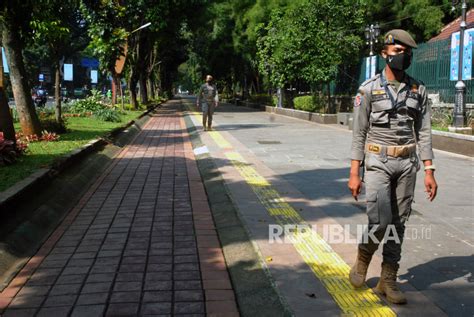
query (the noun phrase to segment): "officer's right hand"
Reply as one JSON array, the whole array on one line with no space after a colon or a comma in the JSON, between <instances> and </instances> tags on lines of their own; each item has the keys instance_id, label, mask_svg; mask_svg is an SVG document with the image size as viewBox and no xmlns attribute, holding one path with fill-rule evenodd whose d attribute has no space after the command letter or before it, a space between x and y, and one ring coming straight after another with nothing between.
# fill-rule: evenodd
<instances>
[{"instance_id":1,"label":"officer's right hand","mask_svg":"<svg viewBox=\"0 0 474 317\"><path fill-rule=\"evenodd\" d=\"M357 175L350 175L349 181L348 182L348 186L355 200L358 201L358 195L360 194L362 185L361 178Z\"/></svg>"}]
</instances>

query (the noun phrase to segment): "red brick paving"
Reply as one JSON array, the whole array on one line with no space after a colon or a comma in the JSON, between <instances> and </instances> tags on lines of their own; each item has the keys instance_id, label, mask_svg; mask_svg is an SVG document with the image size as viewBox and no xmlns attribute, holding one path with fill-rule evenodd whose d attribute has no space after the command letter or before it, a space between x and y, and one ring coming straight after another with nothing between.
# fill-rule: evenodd
<instances>
[{"instance_id":1,"label":"red brick paving","mask_svg":"<svg viewBox=\"0 0 474 317\"><path fill-rule=\"evenodd\" d=\"M185 314L217 316L239 316L235 298L203 185L183 118L179 110L179 102L173 101L159 109L132 142L122 150L107 169L91 187L38 251L27 263L0 295L0 312L5 316L98 316L162 314Z\"/></svg>"}]
</instances>

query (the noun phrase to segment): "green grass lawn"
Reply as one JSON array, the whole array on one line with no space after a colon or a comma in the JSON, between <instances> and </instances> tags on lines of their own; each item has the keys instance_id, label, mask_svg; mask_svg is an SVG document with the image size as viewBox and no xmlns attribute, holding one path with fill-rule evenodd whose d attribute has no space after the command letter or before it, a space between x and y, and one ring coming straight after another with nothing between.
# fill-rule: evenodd
<instances>
[{"instance_id":1,"label":"green grass lawn","mask_svg":"<svg viewBox=\"0 0 474 317\"><path fill-rule=\"evenodd\" d=\"M18 162L10 166L0 167L0 193L20 180L30 175L38 169L44 167L48 167L54 159L66 154L71 151L87 143L92 140L104 135L113 129L124 125L128 122L138 117L143 111L126 111L125 114L121 115L122 121L116 123L100 121L92 117L73 117L67 118L67 123L68 133L61 134L59 141L49 142L36 142L30 143L26 154L20 158ZM15 130L20 131L19 124L15 124Z\"/></svg>"}]
</instances>

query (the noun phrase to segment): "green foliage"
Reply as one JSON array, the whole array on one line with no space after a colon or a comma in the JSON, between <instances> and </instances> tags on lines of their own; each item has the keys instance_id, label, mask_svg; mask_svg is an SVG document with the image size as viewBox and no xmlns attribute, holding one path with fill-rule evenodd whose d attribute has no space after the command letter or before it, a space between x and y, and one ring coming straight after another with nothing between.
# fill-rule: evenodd
<instances>
[{"instance_id":1,"label":"green foliage","mask_svg":"<svg viewBox=\"0 0 474 317\"><path fill-rule=\"evenodd\" d=\"M452 111L451 109L441 108L434 108L432 112L431 122L432 122L433 129L438 130L447 131L449 126L451 126L453 122L453 116Z\"/></svg>"},{"instance_id":2,"label":"green foliage","mask_svg":"<svg viewBox=\"0 0 474 317\"><path fill-rule=\"evenodd\" d=\"M260 27L259 32L261 36L257 43L258 51L257 53L260 71L269 77L271 83L278 87L282 87L286 84L301 80L311 84L326 82L334 79L339 65L345 62L355 62L358 55L358 51L362 44L361 38L355 33L363 26L363 8L357 3L347 0L343 1L331 0L305 0L298 6L290 7L285 12L278 10L274 11L268 25Z\"/></svg>"},{"instance_id":3,"label":"green foliage","mask_svg":"<svg viewBox=\"0 0 474 317\"><path fill-rule=\"evenodd\" d=\"M63 117L61 122L57 122L55 116L55 110L52 108L42 108L44 109L37 110L38 116L40 120L41 124L43 130L53 133L61 134L67 132L67 119Z\"/></svg>"},{"instance_id":4,"label":"green foliage","mask_svg":"<svg viewBox=\"0 0 474 317\"><path fill-rule=\"evenodd\" d=\"M124 52L123 47L129 34L126 29L128 14L125 6L120 5L118 1L108 0L102 1L81 1L81 11L88 25L88 33L91 39L89 49L95 56L99 58L101 67L109 72L114 69L115 62Z\"/></svg>"},{"instance_id":5,"label":"green foliage","mask_svg":"<svg viewBox=\"0 0 474 317\"><path fill-rule=\"evenodd\" d=\"M41 125L42 125L42 129L46 131L55 133L59 134L66 133L67 131L67 121L63 118L62 122L57 122L55 118L48 118L46 119L40 119Z\"/></svg>"},{"instance_id":6,"label":"green foliage","mask_svg":"<svg viewBox=\"0 0 474 317\"><path fill-rule=\"evenodd\" d=\"M93 114L93 116L102 121L109 122L121 122L121 117L118 111L115 110L110 108L104 108L96 110Z\"/></svg>"},{"instance_id":7,"label":"green foliage","mask_svg":"<svg viewBox=\"0 0 474 317\"><path fill-rule=\"evenodd\" d=\"M293 99L294 107L295 109L300 110L311 112L315 112L320 109L320 106L315 103L315 98L312 96L301 96Z\"/></svg>"},{"instance_id":8,"label":"green foliage","mask_svg":"<svg viewBox=\"0 0 474 317\"><path fill-rule=\"evenodd\" d=\"M120 112L114 107L110 107L107 103L103 102L101 93L96 90L91 90L91 96L84 99L74 100L67 104L65 108L69 113L85 115L89 115L91 114L96 118L102 121L107 122L120 122L121 120Z\"/></svg>"},{"instance_id":9,"label":"green foliage","mask_svg":"<svg viewBox=\"0 0 474 317\"><path fill-rule=\"evenodd\" d=\"M108 108L108 105L102 101L102 97L100 93L96 90L91 90L91 96L84 99L80 99L72 100L65 105L64 108L65 112L77 114L85 115L99 111L99 110Z\"/></svg>"},{"instance_id":10,"label":"green foliage","mask_svg":"<svg viewBox=\"0 0 474 317\"><path fill-rule=\"evenodd\" d=\"M421 42L427 40L438 33L441 29L443 25L447 24L452 21L455 17L459 16L459 12L452 12L451 9L452 0L408 0L404 1L400 0L371 0L366 2L366 10L367 15L366 20L368 24L376 21L381 23L382 30L382 35L391 29L400 28L405 29L414 36L417 42Z\"/></svg>"},{"instance_id":11,"label":"green foliage","mask_svg":"<svg viewBox=\"0 0 474 317\"><path fill-rule=\"evenodd\" d=\"M2 180L0 183L0 192L4 190L33 173L38 169L48 165L56 159L86 144L92 140L103 136L108 133L113 129L119 127L128 122L136 118L141 112L127 112L123 115L120 123L100 121L93 117L78 117L70 118L68 122L68 132L62 135L58 141L52 142L33 142L28 145L28 151L19 159L15 165L6 167L2 167ZM19 130L19 124L15 124L15 128Z\"/></svg>"},{"instance_id":12,"label":"green foliage","mask_svg":"<svg viewBox=\"0 0 474 317\"><path fill-rule=\"evenodd\" d=\"M15 123L19 122L19 117L18 112L16 108L11 108L11 112L13 121Z\"/></svg>"}]
</instances>

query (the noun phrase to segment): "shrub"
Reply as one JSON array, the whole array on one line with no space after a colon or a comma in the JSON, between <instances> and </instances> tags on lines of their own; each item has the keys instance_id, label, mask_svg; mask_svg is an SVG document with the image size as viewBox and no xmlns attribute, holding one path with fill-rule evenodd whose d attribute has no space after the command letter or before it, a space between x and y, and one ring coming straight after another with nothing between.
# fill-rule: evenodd
<instances>
[{"instance_id":1,"label":"shrub","mask_svg":"<svg viewBox=\"0 0 474 317\"><path fill-rule=\"evenodd\" d=\"M63 122L58 122L54 119L48 119L50 118L46 119L40 119L41 123L42 129L47 131L52 132L59 134L66 133L67 131L67 123L64 117L62 121Z\"/></svg>"},{"instance_id":2,"label":"shrub","mask_svg":"<svg viewBox=\"0 0 474 317\"><path fill-rule=\"evenodd\" d=\"M82 116L88 116L92 115L98 119L102 121L115 122L121 122L120 114L115 108L110 106L102 100L101 94L96 90L92 90L92 95L84 99L80 100L76 100L72 101L65 107L70 114L67 116L78 114Z\"/></svg>"},{"instance_id":3,"label":"shrub","mask_svg":"<svg viewBox=\"0 0 474 317\"><path fill-rule=\"evenodd\" d=\"M315 112L317 111L319 107L315 104L314 100L315 101L313 96L299 96L301 97L296 97L293 99L294 107L295 109L300 110L311 112Z\"/></svg>"},{"instance_id":4,"label":"shrub","mask_svg":"<svg viewBox=\"0 0 474 317\"><path fill-rule=\"evenodd\" d=\"M50 142L53 141L58 141L60 137L55 133L54 132L50 132L46 130L43 130L42 133L41 140L44 141Z\"/></svg>"},{"instance_id":5,"label":"shrub","mask_svg":"<svg viewBox=\"0 0 474 317\"><path fill-rule=\"evenodd\" d=\"M67 122L65 118L63 118L62 122L58 123L55 118L55 109L46 108L39 111L38 110L38 114L42 128L45 130L59 134L68 132L67 131Z\"/></svg>"},{"instance_id":6,"label":"shrub","mask_svg":"<svg viewBox=\"0 0 474 317\"><path fill-rule=\"evenodd\" d=\"M273 95L271 99L271 104L268 105L271 106L276 107L278 104L278 96L274 95Z\"/></svg>"},{"instance_id":7,"label":"shrub","mask_svg":"<svg viewBox=\"0 0 474 317\"><path fill-rule=\"evenodd\" d=\"M64 110L70 113L80 114L85 116L89 113L93 113L101 109L108 108L108 106L102 99L100 92L96 90L91 91L92 94L85 99L73 100L69 102L65 105Z\"/></svg>"},{"instance_id":8,"label":"shrub","mask_svg":"<svg viewBox=\"0 0 474 317\"><path fill-rule=\"evenodd\" d=\"M452 124L453 118L452 114L452 110L448 109L439 108L433 110L431 118L432 124L432 126L436 129L446 130Z\"/></svg>"},{"instance_id":9,"label":"shrub","mask_svg":"<svg viewBox=\"0 0 474 317\"><path fill-rule=\"evenodd\" d=\"M19 122L19 117L18 112L16 108L11 108L11 113L14 124L15 123Z\"/></svg>"},{"instance_id":10,"label":"shrub","mask_svg":"<svg viewBox=\"0 0 474 317\"><path fill-rule=\"evenodd\" d=\"M0 165L10 165L16 162L17 158L21 155L26 151L28 145L20 140L21 134L16 134L16 148L14 142L10 140L6 140L4 137L3 132L0 132Z\"/></svg>"},{"instance_id":11,"label":"shrub","mask_svg":"<svg viewBox=\"0 0 474 317\"><path fill-rule=\"evenodd\" d=\"M119 112L113 109L107 108L103 108L96 111L95 111L93 115L98 119L102 121L111 122L121 122L121 118Z\"/></svg>"}]
</instances>

